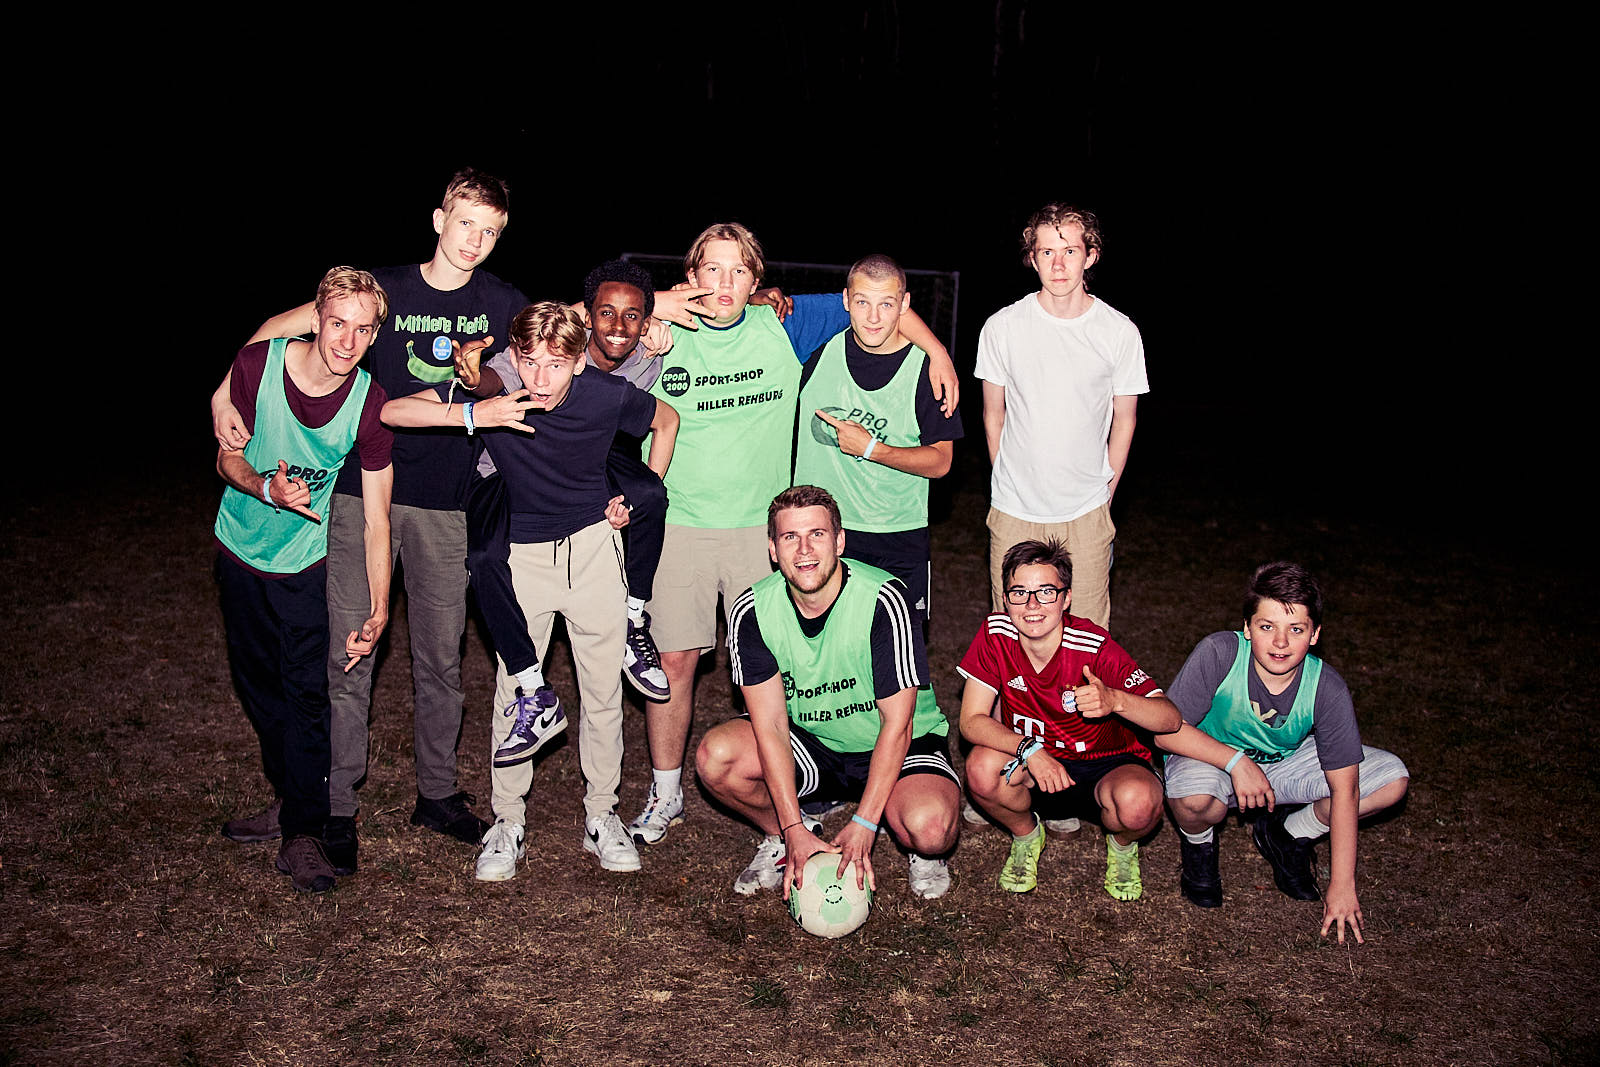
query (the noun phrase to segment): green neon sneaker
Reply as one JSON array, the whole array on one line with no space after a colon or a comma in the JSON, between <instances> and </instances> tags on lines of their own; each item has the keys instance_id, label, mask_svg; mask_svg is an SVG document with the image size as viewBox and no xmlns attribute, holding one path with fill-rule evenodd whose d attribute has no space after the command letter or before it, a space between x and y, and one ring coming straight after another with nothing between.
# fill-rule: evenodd
<instances>
[{"instance_id":1,"label":"green neon sneaker","mask_svg":"<svg viewBox=\"0 0 1600 1067\"><path fill-rule=\"evenodd\" d=\"M1026 893L1035 889L1037 884L1037 864L1045 842L1044 834L1037 822L1031 834L1021 838L1013 837L1009 855L998 878L998 885L1002 890L1015 893Z\"/></svg>"},{"instance_id":2,"label":"green neon sneaker","mask_svg":"<svg viewBox=\"0 0 1600 1067\"><path fill-rule=\"evenodd\" d=\"M1138 855L1138 846L1136 842L1128 851L1121 851L1115 847L1113 835L1107 834L1107 868L1104 885L1107 892L1114 898L1121 901L1138 900L1142 894L1142 885Z\"/></svg>"}]
</instances>

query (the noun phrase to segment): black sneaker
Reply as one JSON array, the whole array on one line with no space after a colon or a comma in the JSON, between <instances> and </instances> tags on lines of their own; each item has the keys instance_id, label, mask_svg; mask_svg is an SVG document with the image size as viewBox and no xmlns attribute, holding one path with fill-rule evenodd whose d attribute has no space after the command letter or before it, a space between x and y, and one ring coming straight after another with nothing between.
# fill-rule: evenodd
<instances>
[{"instance_id":1,"label":"black sneaker","mask_svg":"<svg viewBox=\"0 0 1600 1067\"><path fill-rule=\"evenodd\" d=\"M849 802L842 799L833 798L805 802L800 805L802 814L814 818L820 819L846 806Z\"/></svg>"},{"instance_id":2,"label":"black sneaker","mask_svg":"<svg viewBox=\"0 0 1600 1067\"><path fill-rule=\"evenodd\" d=\"M335 874L340 877L352 876L357 871L358 838L355 817L330 816L324 826L324 851Z\"/></svg>"},{"instance_id":3,"label":"black sneaker","mask_svg":"<svg viewBox=\"0 0 1600 1067\"><path fill-rule=\"evenodd\" d=\"M251 815L226 821L221 828L222 835L234 841L244 843L252 843L276 840L282 836L279 820L282 803L281 799L275 799L267 808Z\"/></svg>"},{"instance_id":4,"label":"black sneaker","mask_svg":"<svg viewBox=\"0 0 1600 1067\"><path fill-rule=\"evenodd\" d=\"M1275 813L1262 815L1255 820L1252 829L1252 838L1256 846L1272 867L1276 885L1284 893L1294 899L1312 901L1321 899L1314 871L1315 850L1312 841L1295 838L1283 826L1288 813L1281 809Z\"/></svg>"},{"instance_id":5,"label":"black sneaker","mask_svg":"<svg viewBox=\"0 0 1600 1067\"><path fill-rule=\"evenodd\" d=\"M1213 908L1221 906L1222 898L1216 840L1195 845L1179 834L1181 858L1180 888L1185 898L1198 907Z\"/></svg>"},{"instance_id":6,"label":"black sneaker","mask_svg":"<svg viewBox=\"0 0 1600 1067\"><path fill-rule=\"evenodd\" d=\"M490 825L470 810L469 806L476 801L471 793L459 792L448 797L440 799L430 799L419 796L410 821L412 825L421 826L472 844L479 844Z\"/></svg>"},{"instance_id":7,"label":"black sneaker","mask_svg":"<svg viewBox=\"0 0 1600 1067\"><path fill-rule=\"evenodd\" d=\"M328 861L321 841L309 835L297 835L286 840L281 847L275 865L277 870L290 876L293 888L299 892L320 893L333 889L336 883L335 873Z\"/></svg>"}]
</instances>

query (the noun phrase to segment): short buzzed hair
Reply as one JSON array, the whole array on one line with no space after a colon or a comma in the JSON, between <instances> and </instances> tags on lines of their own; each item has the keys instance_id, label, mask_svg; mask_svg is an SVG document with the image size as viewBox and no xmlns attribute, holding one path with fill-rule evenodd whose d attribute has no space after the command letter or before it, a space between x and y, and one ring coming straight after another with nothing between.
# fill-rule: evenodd
<instances>
[{"instance_id":1,"label":"short buzzed hair","mask_svg":"<svg viewBox=\"0 0 1600 1067\"><path fill-rule=\"evenodd\" d=\"M813 485L797 485L785 490L776 496L769 506L767 525L768 540L776 542L777 533L776 518L784 510L819 506L824 507L830 516L833 532L837 534L842 531L842 515L836 500L827 490Z\"/></svg>"},{"instance_id":2,"label":"short buzzed hair","mask_svg":"<svg viewBox=\"0 0 1600 1067\"><path fill-rule=\"evenodd\" d=\"M581 355L587 343L587 334L580 317L565 304L558 302L546 301L529 305L515 316L508 331L510 343L522 354L528 354L542 341L555 351L575 359Z\"/></svg>"},{"instance_id":3,"label":"short buzzed hair","mask_svg":"<svg viewBox=\"0 0 1600 1067\"><path fill-rule=\"evenodd\" d=\"M337 266L328 271L319 284L315 301L315 309L319 318L328 301L347 296L371 296L376 303L377 315L375 326L381 326L387 317L389 308L387 294L371 273L346 266Z\"/></svg>"},{"instance_id":4,"label":"short buzzed hair","mask_svg":"<svg viewBox=\"0 0 1600 1067\"><path fill-rule=\"evenodd\" d=\"M609 260L591 270L584 280L584 306L592 312L597 293L602 285L613 282L634 286L643 294L643 310L645 315L652 315L655 302L653 281L648 271L636 264L622 260Z\"/></svg>"},{"instance_id":5,"label":"short buzzed hair","mask_svg":"<svg viewBox=\"0 0 1600 1067\"><path fill-rule=\"evenodd\" d=\"M873 281L882 283L891 279L896 282L902 294L907 291L907 277L905 272L895 260L884 254L873 254L864 257L851 266L847 275L847 288L853 284L856 275L860 274Z\"/></svg>"}]
</instances>

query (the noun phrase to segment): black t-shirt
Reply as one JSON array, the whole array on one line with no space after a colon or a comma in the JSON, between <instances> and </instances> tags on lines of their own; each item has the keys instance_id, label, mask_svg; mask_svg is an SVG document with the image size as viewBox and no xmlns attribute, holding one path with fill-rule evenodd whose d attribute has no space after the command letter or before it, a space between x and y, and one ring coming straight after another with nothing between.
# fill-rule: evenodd
<instances>
[{"instance_id":1,"label":"black t-shirt","mask_svg":"<svg viewBox=\"0 0 1600 1067\"><path fill-rule=\"evenodd\" d=\"M420 265L406 265L373 272L389 298L389 314L363 363L390 399L410 396L454 377L450 341L465 344L492 334L497 349L507 344L510 322L529 302L519 290L481 269L474 271L465 287L448 292L435 289L422 278ZM435 510L463 510L475 446L460 428L397 429L393 449L394 479L393 504ZM357 464L345 463L335 491L360 496L361 488Z\"/></svg>"},{"instance_id":2,"label":"black t-shirt","mask_svg":"<svg viewBox=\"0 0 1600 1067\"><path fill-rule=\"evenodd\" d=\"M590 372L573 377L567 397L553 410L528 410L523 420L536 431L531 435L512 428L494 428L481 431L485 446L505 482L511 515L510 541L514 543L541 543L567 537L602 519L611 494L606 479L606 459L618 431L638 436L648 432L656 410L656 400L618 376ZM441 397L448 386L438 386Z\"/></svg>"}]
</instances>

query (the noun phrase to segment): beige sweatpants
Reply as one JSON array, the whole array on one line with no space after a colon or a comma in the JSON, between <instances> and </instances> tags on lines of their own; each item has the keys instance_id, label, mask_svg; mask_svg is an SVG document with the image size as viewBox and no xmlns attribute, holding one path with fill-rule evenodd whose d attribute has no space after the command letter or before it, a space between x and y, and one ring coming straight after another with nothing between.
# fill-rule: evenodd
<instances>
[{"instance_id":1,"label":"beige sweatpants","mask_svg":"<svg viewBox=\"0 0 1600 1067\"><path fill-rule=\"evenodd\" d=\"M601 818L617 806L623 753L621 672L626 636L626 586L621 539L606 521L601 521L559 541L510 545L509 562L515 595L526 617L540 660L544 662L556 612L564 617L576 665L580 702L577 715L580 766L586 783L585 810L590 820ZM492 770L493 808L496 817L518 825L525 823L526 797L531 787L534 761ZM500 713L515 697L516 679L507 673L504 662L497 660L491 750L508 738L515 719Z\"/></svg>"},{"instance_id":2,"label":"beige sweatpants","mask_svg":"<svg viewBox=\"0 0 1600 1067\"><path fill-rule=\"evenodd\" d=\"M1017 518L991 507L986 521L990 534L990 566L992 603L994 611L1004 611L1002 581L1003 557L1009 548L1024 540L1043 540L1053 537L1065 542L1072 565L1072 593L1069 614L1089 619L1103 628L1108 628L1111 609L1110 574L1113 544L1116 532L1106 503L1078 518L1064 523L1040 524Z\"/></svg>"}]
</instances>

